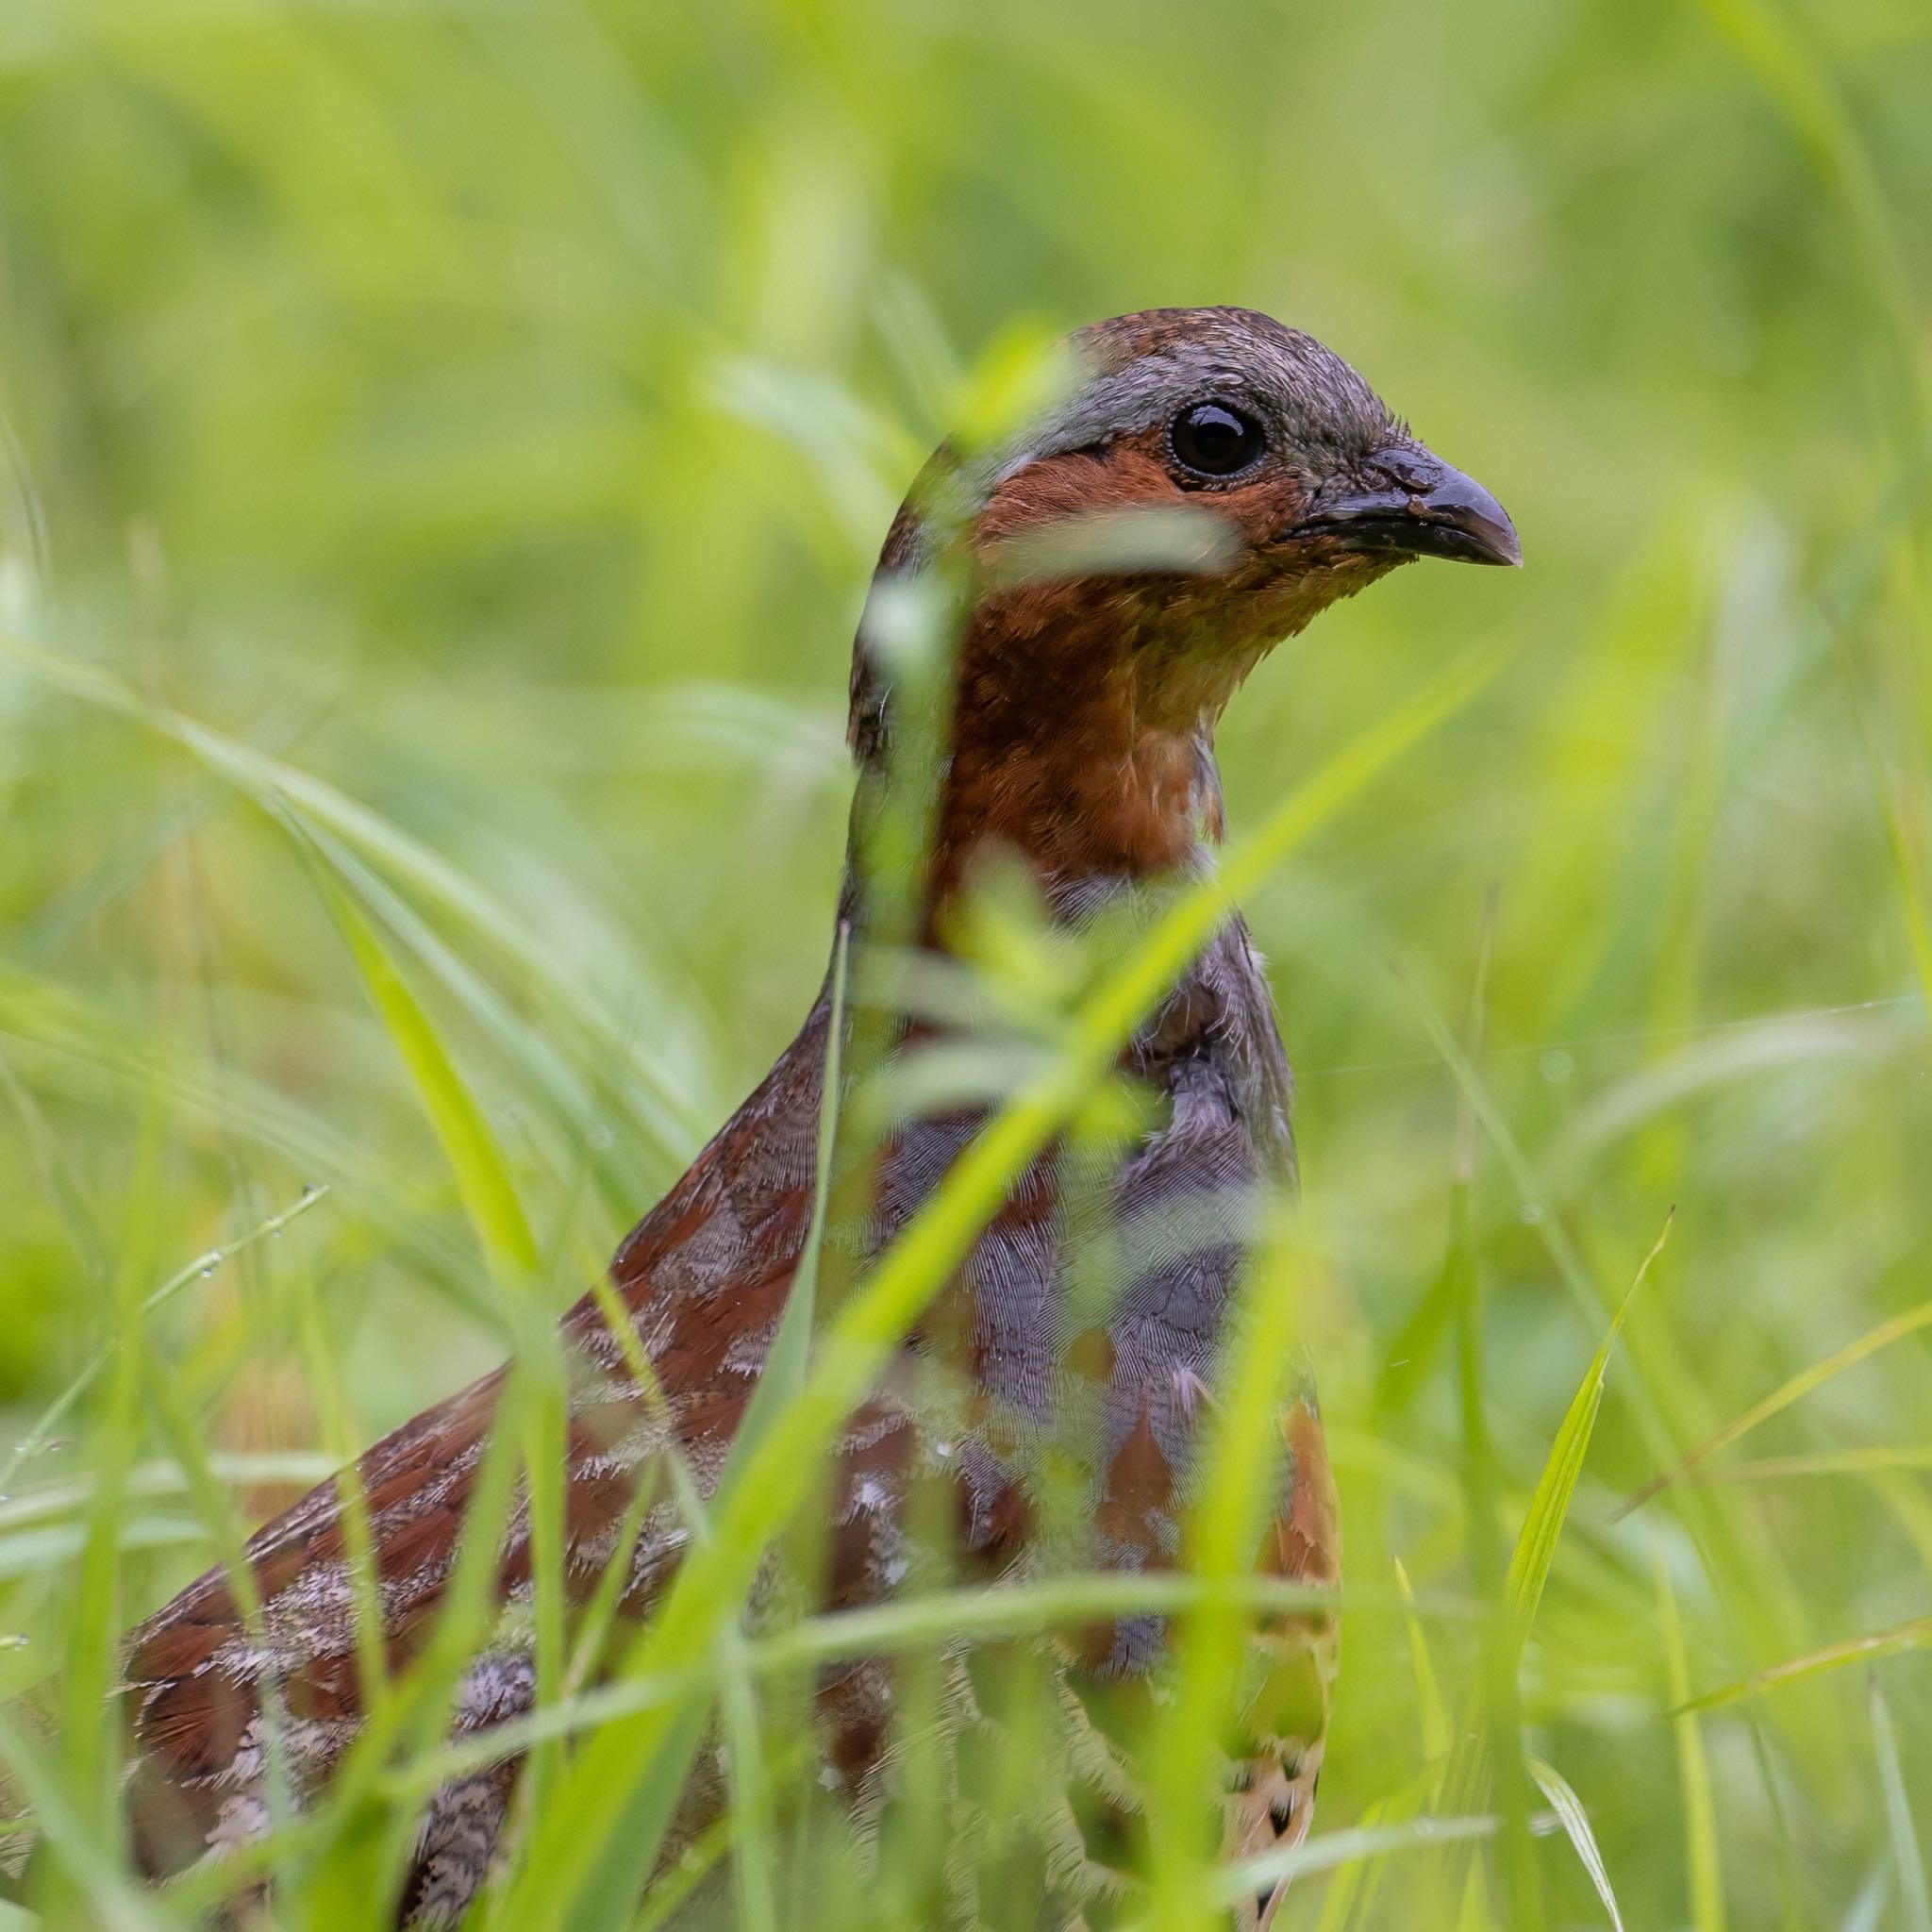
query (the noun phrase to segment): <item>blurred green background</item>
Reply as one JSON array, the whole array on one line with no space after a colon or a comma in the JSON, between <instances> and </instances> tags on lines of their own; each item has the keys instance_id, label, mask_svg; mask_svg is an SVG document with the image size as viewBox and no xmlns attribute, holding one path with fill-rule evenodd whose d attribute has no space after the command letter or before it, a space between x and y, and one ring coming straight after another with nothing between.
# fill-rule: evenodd
<instances>
[{"instance_id":1,"label":"blurred green background","mask_svg":"<svg viewBox=\"0 0 1932 1932\"><path fill-rule=\"evenodd\" d=\"M789 1040L823 971L847 795L842 699L853 621L891 508L988 343L1154 304L1239 301L1316 332L1515 514L1529 566L1521 575L1415 568L1277 652L1230 712L1221 742L1234 832L1474 639L1522 644L1506 675L1253 901L1298 1076L1306 1185L1335 1277L1318 1348L1355 1582L1468 1585L1455 1349L1430 1315L1457 1164L1458 1095L1418 1008L1464 1023L1494 897L1482 1077L1504 1129L1474 1137L1487 1426L1519 1507L1615 1298L1675 1207L1670 1243L1636 1306L1523 1680L1529 1738L1583 1798L1629 1925L1927 1927L1908 1847L1932 1807L1932 1676L1907 1653L1776 1688L1674 1729L1674 1698L1932 1612L1932 1343L1910 1332L1788 1405L1707 1466L1867 1451L1854 1469L1786 1463L1611 1520L1667 1441L1682 1452L1932 1291L1931 925L1932 16L1922 0L1491 0L1472 6L831 0L797 5L10 0L0 16L0 1394L19 1434L101 1344L114 1300L191 1274L148 1327L153 1361L225 1455L244 1518L500 1357L456 1188L314 883L333 864L383 920L505 1141L542 1241L608 1247ZM1319 1832L1353 1824L1418 1773L1427 1707L1399 1617L1352 1614ZM58 1660L82 1526L34 1491L78 1474L98 1423L90 1393L0 1504L0 1627L35 1641L4 1662L24 1681ZM160 1481L124 1528L129 1622L210 1559L195 1516ZM1561 1837L1538 1854L1552 1924L1606 1923ZM329 1190L285 1235L193 1269L309 1186ZM1685 1677L1674 1690L1658 1565L1683 1617ZM1471 1662L1452 1626L1434 1663L1456 1705ZM1283 1924L1345 1923L1311 1882Z\"/></svg>"}]
</instances>

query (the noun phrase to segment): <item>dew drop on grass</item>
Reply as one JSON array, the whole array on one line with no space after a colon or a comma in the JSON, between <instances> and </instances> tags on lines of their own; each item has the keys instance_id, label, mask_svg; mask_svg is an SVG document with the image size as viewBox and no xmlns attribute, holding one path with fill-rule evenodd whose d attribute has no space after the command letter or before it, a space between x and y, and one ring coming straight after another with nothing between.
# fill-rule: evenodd
<instances>
[{"instance_id":1,"label":"dew drop on grass","mask_svg":"<svg viewBox=\"0 0 1932 1932\"><path fill-rule=\"evenodd\" d=\"M1537 1224L1542 1220L1542 1208L1538 1203L1526 1202L1521 1205L1519 1212L1522 1222L1528 1226Z\"/></svg>"}]
</instances>

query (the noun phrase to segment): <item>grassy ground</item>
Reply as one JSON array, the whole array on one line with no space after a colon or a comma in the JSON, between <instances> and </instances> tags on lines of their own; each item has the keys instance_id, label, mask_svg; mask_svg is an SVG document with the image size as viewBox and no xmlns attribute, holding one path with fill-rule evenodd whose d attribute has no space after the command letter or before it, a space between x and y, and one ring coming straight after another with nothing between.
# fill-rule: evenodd
<instances>
[{"instance_id":1,"label":"grassy ground","mask_svg":"<svg viewBox=\"0 0 1932 1932\"><path fill-rule=\"evenodd\" d=\"M1320 333L1517 516L1525 574L1411 569L1275 656L1229 716L1222 749L1237 846L1336 753L1383 748L1443 668L1495 646L1502 671L1244 891L1299 1074L1307 1219L1276 1272L1309 1318L1342 1489L1351 1604L1313 1874L1283 1915L1292 1928L1608 1924L1580 1838L1630 1927L1932 1928L1917 1824L1932 1813L1929 1431L1932 1123L1932 21L1916 0L1501 0L1482 8L838 0L689 7L11 0L0 21L0 1621L9 1683L64 1665L77 1709L104 1678L109 1641L289 1494L541 1328L788 1040L824 969L846 799L841 696L853 618L891 508L973 373L1029 333L1163 301L1247 301ZM660 1706L544 1764L507 1924L598 1850L584 1800L663 1774ZM280 1847L289 1924L370 1924L368 1870L432 1740L426 1732L315 1838ZM43 1770L74 1881L53 1918L136 1926L188 1917L125 1891L92 1731ZM747 1801L735 1851L751 1924L918 1923L889 1883L812 1922L790 1841ZM723 1564L690 1616L772 1781L784 1782L782 1694L748 1701ZM1508 1826L1468 1870L1412 1821L1433 1807ZM1587 1423L1593 1352L1666 1224ZM912 1603L895 1639L929 1656L958 1607ZM1695 1479L1618 1514L1652 1474L1713 1441ZM1519 1832L1570 1790L1589 1829ZM528 1431L543 1440L545 1353L529 1348Z\"/></svg>"}]
</instances>

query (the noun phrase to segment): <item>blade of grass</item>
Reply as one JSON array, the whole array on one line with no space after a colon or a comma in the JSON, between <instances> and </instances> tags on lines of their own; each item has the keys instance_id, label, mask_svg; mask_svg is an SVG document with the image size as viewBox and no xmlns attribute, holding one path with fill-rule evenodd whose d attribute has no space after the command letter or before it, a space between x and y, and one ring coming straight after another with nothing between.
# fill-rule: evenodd
<instances>
[{"instance_id":1,"label":"blade of grass","mask_svg":"<svg viewBox=\"0 0 1932 1932\"><path fill-rule=\"evenodd\" d=\"M1611 1883L1587 1813L1575 1791L1551 1763L1531 1754L1525 1760L1528 1770L1542 1791L1603 1903L1615 1932L1624 1932L1624 1923Z\"/></svg>"},{"instance_id":2,"label":"blade of grass","mask_svg":"<svg viewBox=\"0 0 1932 1932\"><path fill-rule=\"evenodd\" d=\"M1882 1861L1869 1872L1864 1883L1855 1894L1837 1932L1879 1932L1889 1896L1890 1864Z\"/></svg>"},{"instance_id":3,"label":"blade of grass","mask_svg":"<svg viewBox=\"0 0 1932 1932\"><path fill-rule=\"evenodd\" d=\"M127 1478L139 1439L140 1372L136 1350L124 1341L138 1320L139 1277L145 1273L158 1238L166 1111L151 1101L142 1126L126 1194L125 1224L111 1289L111 1316L117 1340L95 1438L102 1446L84 1516L85 1542L70 1607L65 1682L60 1686L60 1747L65 1786L88 1828L105 1836L111 1827L113 1794L121 1767L108 1694L119 1674L122 1537ZM57 1924L75 1908L77 1875L63 1868L51 1873L42 1907Z\"/></svg>"},{"instance_id":4,"label":"blade of grass","mask_svg":"<svg viewBox=\"0 0 1932 1932\"><path fill-rule=\"evenodd\" d=\"M1554 1437L1522 1525L1508 1569L1506 1590L1507 1609L1503 1654L1512 1676L1537 1613L1574 1491L1580 1478L1600 1407L1611 1352L1633 1301L1669 1237L1668 1220L1617 1309ZM1493 1747L1490 1728L1477 1714L1463 1727L1444 1778L1443 1804L1449 1811L1466 1811L1488 1788L1492 1774Z\"/></svg>"},{"instance_id":5,"label":"blade of grass","mask_svg":"<svg viewBox=\"0 0 1932 1932\"><path fill-rule=\"evenodd\" d=\"M732 1846L736 1913L741 1932L775 1932L778 1913L772 1881L776 1863L769 1816L772 1788L765 1758L758 1705L746 1660L744 1640L735 1626L721 1632L716 1647L720 1687L721 1731L727 1748L731 1784L731 1814L739 1821Z\"/></svg>"},{"instance_id":6,"label":"blade of grass","mask_svg":"<svg viewBox=\"0 0 1932 1932\"><path fill-rule=\"evenodd\" d=\"M810 1213L805 1241L764 1367L733 1441L729 1459L736 1463L752 1455L771 1417L803 1387L817 1301L817 1282L827 1221L841 1108L841 1064L851 925L841 919L838 928L826 998L828 1009ZM738 1913L746 1932L776 1932L777 1909L771 1878L778 1864L771 1823L773 1787L766 1763L758 1698L744 1636L735 1622L720 1627L715 1647L720 1671L722 1721L728 1748L733 1813L741 1823L731 1840Z\"/></svg>"},{"instance_id":7,"label":"blade of grass","mask_svg":"<svg viewBox=\"0 0 1932 1932\"><path fill-rule=\"evenodd\" d=\"M1691 1698L1678 1707L1679 1713L1702 1712L1738 1703L1764 1690L1823 1674L1860 1660L1871 1660L1932 1645L1932 1615L1910 1620L1888 1628L1825 1645Z\"/></svg>"},{"instance_id":8,"label":"blade of grass","mask_svg":"<svg viewBox=\"0 0 1932 1932\"><path fill-rule=\"evenodd\" d=\"M134 1310L137 1324L161 1307L191 1284L210 1274L215 1269L249 1246L276 1236L327 1195L326 1187L311 1186L287 1208L271 1215L234 1240L204 1252L149 1293ZM111 1343L100 1349L16 1441L5 1464L0 1466L0 1493L4 1493L23 1465L45 1447L63 1420L114 1357Z\"/></svg>"},{"instance_id":9,"label":"blade of grass","mask_svg":"<svg viewBox=\"0 0 1932 1932\"><path fill-rule=\"evenodd\" d=\"M1407 1570L1398 1558L1393 1565L1398 1591L1402 1601L1412 1671L1415 1675L1423 1757L1425 1766L1445 1761L1453 1741L1452 1723L1429 1651L1427 1638Z\"/></svg>"},{"instance_id":10,"label":"blade of grass","mask_svg":"<svg viewBox=\"0 0 1932 1932\"><path fill-rule=\"evenodd\" d=\"M1346 1932L1377 1924L1374 1915L1381 1888L1392 1861L1382 1854L1335 1867L1336 1875L1324 1891L1323 1909L1315 1932ZM1370 1830L1413 1822L1427 1803L1434 1779L1426 1774L1422 1779L1364 1807L1358 1829Z\"/></svg>"},{"instance_id":11,"label":"blade of grass","mask_svg":"<svg viewBox=\"0 0 1932 1932\"><path fill-rule=\"evenodd\" d=\"M1814 1477L1852 1476L1932 1469L1932 1445L1866 1445L1839 1450L1814 1452L1748 1460L1714 1468L1696 1469L1684 1479L1704 1487Z\"/></svg>"},{"instance_id":12,"label":"blade of grass","mask_svg":"<svg viewBox=\"0 0 1932 1932\"><path fill-rule=\"evenodd\" d=\"M1620 1506L1612 1520L1623 1519L1711 1457L1870 1356L1932 1324L1932 1300L1876 1324L1861 1336L1797 1374L1681 1457L1674 1467L1661 1473Z\"/></svg>"},{"instance_id":13,"label":"blade of grass","mask_svg":"<svg viewBox=\"0 0 1932 1932\"><path fill-rule=\"evenodd\" d=\"M489 1261L509 1280L529 1278L539 1267L536 1243L492 1133L441 1041L377 933L320 861L311 870L319 891L341 933L365 989L417 1090Z\"/></svg>"},{"instance_id":14,"label":"blade of grass","mask_svg":"<svg viewBox=\"0 0 1932 1932\"><path fill-rule=\"evenodd\" d=\"M1674 1709L1672 1724L1676 1753L1693 1928L1698 1932L1725 1932L1726 1925L1715 1794L1699 1718L1683 1708L1690 1695L1690 1673L1681 1617L1661 1543L1654 1545L1653 1557L1668 1690Z\"/></svg>"},{"instance_id":15,"label":"blade of grass","mask_svg":"<svg viewBox=\"0 0 1932 1932\"><path fill-rule=\"evenodd\" d=\"M1242 1656L1250 1638L1247 1620L1227 1587L1252 1570L1274 1480L1304 1320L1307 1278L1313 1264L1300 1231L1277 1209L1280 1224L1256 1261L1226 1342L1219 1398L1201 1454L1200 1498L1183 1526L1186 1568L1207 1588L1202 1602L1184 1616L1173 1635L1174 1679L1147 1748L1149 1899L1157 1923L1175 1929L1212 1923L1206 1882L1218 1856L1224 1830L1217 1765L1237 1713L1231 1701L1242 1680Z\"/></svg>"},{"instance_id":16,"label":"blade of grass","mask_svg":"<svg viewBox=\"0 0 1932 1932\"><path fill-rule=\"evenodd\" d=\"M1378 1860L1415 1851L1478 1842L1493 1838L1502 1826L1499 1817L1481 1815L1438 1815L1393 1825L1348 1829L1311 1838L1291 1848L1266 1853L1225 1867L1214 1878L1214 1895L1224 1906L1231 1906L1287 1877L1291 1879L1367 1860ZM1532 1836L1548 1837L1561 1827L1555 1816L1545 1813L1532 1815L1527 1824ZM1148 1921L1136 1921L1141 1932L1147 1932Z\"/></svg>"},{"instance_id":17,"label":"blade of grass","mask_svg":"<svg viewBox=\"0 0 1932 1932\"><path fill-rule=\"evenodd\" d=\"M589 1162L608 1195L619 1195L628 1204L635 1192L636 1175L611 1132L585 1132L586 1123L598 1124L609 1105L608 1083L598 1083L573 1066L552 1041L546 1029L513 1013L508 1001L458 955L381 874L341 841L312 824L302 833L349 893L361 905L372 924L419 961L511 1069L521 1092L546 1103L576 1162Z\"/></svg>"},{"instance_id":18,"label":"blade of grass","mask_svg":"<svg viewBox=\"0 0 1932 1932\"><path fill-rule=\"evenodd\" d=\"M1704 10L1777 105L1841 208L1863 259L1866 282L1894 336L1909 398L1916 404L1922 423L1932 407L1932 373L1928 370L1917 303L1887 209L1885 198L1854 119L1840 98L1822 62L1806 47L1769 0L1703 0Z\"/></svg>"},{"instance_id":19,"label":"blade of grass","mask_svg":"<svg viewBox=\"0 0 1932 1932\"><path fill-rule=\"evenodd\" d=\"M1487 1750L1479 1789L1487 1799L1493 1787L1493 1766L1504 1765L1498 1857L1509 1914L1523 1932L1540 1932L1543 1920L1541 1890L1526 1826L1529 1810L1527 1785L1521 1773L1520 1696L1517 1678L1520 1641L1506 1598L1507 1580L1498 1527L1499 1472L1487 1424L1483 1319L1474 1215L1474 1188L1481 1140L1474 1080L1459 1089L1450 1197L1449 1233L1441 1271L1453 1316L1462 1441L1460 1474L1473 1580L1491 1608L1481 1634L1477 1678ZM1465 1017L1460 1063L1474 1070L1482 1057L1498 899L1492 887L1485 895L1476 961ZM1463 1891L1467 1913L1487 1914L1489 1900L1472 1862ZM1445 1863L1453 1885L1462 1860L1453 1855ZM1454 1775L1454 1755L1444 1764L1445 1777Z\"/></svg>"},{"instance_id":20,"label":"blade of grass","mask_svg":"<svg viewBox=\"0 0 1932 1932\"><path fill-rule=\"evenodd\" d=\"M488 943L495 954L524 974L540 994L551 1027L572 1024L636 1076L647 1101L643 1121L666 1153L682 1161L691 1152L702 1124L693 1119L691 1099L665 1068L638 1052L632 1029L603 1011L587 991L583 977L548 955L533 939L529 924L500 906L446 859L363 804L307 772L164 707L152 705L130 686L98 667L0 632L0 658L66 694L145 727L183 748L277 822L311 824L333 835Z\"/></svg>"},{"instance_id":21,"label":"blade of grass","mask_svg":"<svg viewBox=\"0 0 1932 1932\"><path fill-rule=\"evenodd\" d=\"M1891 1719L1874 1670L1868 1672L1868 1699L1874 1740L1907 1932L1932 1932L1932 1896L1928 1896L1927 1876L1918 1831L1906 1786Z\"/></svg>"},{"instance_id":22,"label":"blade of grass","mask_svg":"<svg viewBox=\"0 0 1932 1932\"><path fill-rule=\"evenodd\" d=\"M913 1652L924 1647L1031 1636L1120 1615L1182 1613L1206 1602L1228 1602L1252 1614L1332 1613L1341 1600L1336 1592L1289 1585L1261 1576L1205 1582L1183 1572L1076 1574L1034 1583L942 1591L803 1621L770 1634L745 1640L744 1663L760 1677L858 1657ZM425 1792L453 1777L536 1741L594 1730L627 1716L690 1702L720 1682L715 1657L676 1672L633 1674L580 1692L545 1712L507 1722L481 1740L442 1746L396 1769L386 1786L398 1798ZM1474 1606L1423 1601L1417 1608L1466 1621L1474 1615Z\"/></svg>"},{"instance_id":23,"label":"blade of grass","mask_svg":"<svg viewBox=\"0 0 1932 1932\"><path fill-rule=\"evenodd\" d=\"M0 1707L0 1754L27 1799L37 1829L89 1901L97 1924L108 1932L177 1932L181 1922L131 1880L119 1858L107 1850L100 1834L73 1809L42 1747L21 1728L8 1711Z\"/></svg>"},{"instance_id":24,"label":"blade of grass","mask_svg":"<svg viewBox=\"0 0 1932 1932\"><path fill-rule=\"evenodd\" d=\"M1618 1308L1558 1430L1536 1489L1509 1566L1509 1592L1520 1628L1525 1631L1536 1616L1574 1488L1579 1480L1604 1392L1611 1352L1634 1300L1669 1240L1672 1223L1668 1218Z\"/></svg>"}]
</instances>

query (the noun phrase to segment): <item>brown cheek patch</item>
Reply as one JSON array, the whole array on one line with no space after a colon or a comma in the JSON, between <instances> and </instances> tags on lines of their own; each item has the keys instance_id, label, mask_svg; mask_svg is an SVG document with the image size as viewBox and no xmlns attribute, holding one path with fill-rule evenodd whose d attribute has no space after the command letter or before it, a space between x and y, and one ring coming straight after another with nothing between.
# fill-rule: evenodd
<instances>
[{"instance_id":1,"label":"brown cheek patch","mask_svg":"<svg viewBox=\"0 0 1932 1932\"><path fill-rule=\"evenodd\" d=\"M1236 523L1247 542L1258 547L1275 542L1301 514L1307 499L1307 481L1297 474L1269 471L1253 480L1214 493L1214 505Z\"/></svg>"},{"instance_id":2,"label":"brown cheek patch","mask_svg":"<svg viewBox=\"0 0 1932 1932\"><path fill-rule=\"evenodd\" d=\"M1176 480L1171 466L1166 425L1158 425L1093 452L1067 453L1036 460L999 487L981 516L976 531L983 558L1010 539L1068 519L1135 508L1192 508L1227 517L1250 545L1271 544L1299 516L1307 499L1307 481L1301 474L1266 465L1249 481L1191 487Z\"/></svg>"},{"instance_id":3,"label":"brown cheek patch","mask_svg":"<svg viewBox=\"0 0 1932 1932\"><path fill-rule=\"evenodd\" d=\"M1029 464L997 488L975 526L977 544L983 561L996 556L1001 543L1068 520L1135 508L1171 508L1189 500L1148 437L1118 441L1100 453L1070 452L1041 458Z\"/></svg>"}]
</instances>

